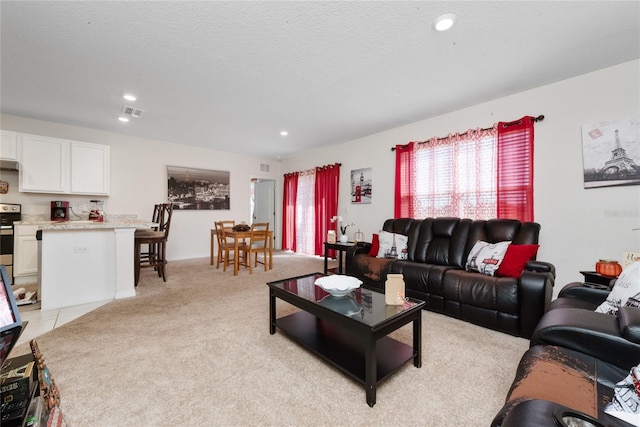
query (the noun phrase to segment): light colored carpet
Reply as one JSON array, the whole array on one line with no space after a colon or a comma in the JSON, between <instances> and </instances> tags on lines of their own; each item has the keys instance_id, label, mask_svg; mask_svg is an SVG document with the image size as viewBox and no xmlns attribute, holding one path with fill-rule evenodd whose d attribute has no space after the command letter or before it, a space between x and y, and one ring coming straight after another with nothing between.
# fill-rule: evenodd
<instances>
[{"instance_id":1,"label":"light colored carpet","mask_svg":"<svg viewBox=\"0 0 640 427\"><path fill-rule=\"evenodd\" d=\"M114 301L38 338L38 343L61 391L63 413L69 426L185 426L189 425L356 426L401 425L432 426L487 426L502 405L521 356L528 347L528 341L427 311L423 313L423 366L418 370L410 362L378 387L376 404L372 409L366 404L364 387L294 343L280 332L269 336L267 282L322 270L323 259L280 253L274 258L274 270L265 273L260 266L251 276L246 269L236 277L229 271L216 270L205 258L169 262L167 283L156 277L152 271L143 271L137 297ZM411 325L393 333L395 338L411 343ZM297 309L281 301L277 301L278 316ZM29 353L28 344L20 344L11 355Z\"/></svg>"}]
</instances>

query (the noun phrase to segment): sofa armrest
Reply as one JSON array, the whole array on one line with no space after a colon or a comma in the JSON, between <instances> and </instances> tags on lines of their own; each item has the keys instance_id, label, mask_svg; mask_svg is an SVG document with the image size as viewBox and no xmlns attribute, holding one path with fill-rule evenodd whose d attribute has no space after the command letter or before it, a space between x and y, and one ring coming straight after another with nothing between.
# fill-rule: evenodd
<instances>
[{"instance_id":1,"label":"sofa armrest","mask_svg":"<svg viewBox=\"0 0 640 427\"><path fill-rule=\"evenodd\" d=\"M530 346L541 344L554 345L574 350L583 353L625 369L630 369L638 364L640 357L640 344L626 339L620 328L618 316L609 315L579 308L560 308L546 312L531 335ZM633 325L640 313L633 312L622 321ZM640 311L640 308L626 307L627 309ZM634 326L633 331L626 331L632 334L638 330Z\"/></svg>"},{"instance_id":2,"label":"sofa armrest","mask_svg":"<svg viewBox=\"0 0 640 427\"><path fill-rule=\"evenodd\" d=\"M552 298L554 282L554 277L550 272L544 273L524 270L521 275L519 281L519 300L521 305L520 310L520 332L522 337L529 338L541 318L547 310Z\"/></svg>"},{"instance_id":3,"label":"sofa armrest","mask_svg":"<svg viewBox=\"0 0 640 427\"><path fill-rule=\"evenodd\" d=\"M633 307L628 307L620 307L618 311L618 322L621 333L624 338L636 344L640 344L640 309Z\"/></svg>"},{"instance_id":4,"label":"sofa armrest","mask_svg":"<svg viewBox=\"0 0 640 427\"><path fill-rule=\"evenodd\" d=\"M530 271L544 273L549 273L555 278L556 274L555 273L555 266L552 264L547 262L534 260L529 260L525 266L525 270Z\"/></svg>"},{"instance_id":5,"label":"sofa armrest","mask_svg":"<svg viewBox=\"0 0 640 427\"><path fill-rule=\"evenodd\" d=\"M593 304L597 306L603 303L608 297L610 290L607 286L589 283L573 282L564 286L560 291L557 298L565 297L579 299Z\"/></svg>"},{"instance_id":6,"label":"sofa armrest","mask_svg":"<svg viewBox=\"0 0 640 427\"><path fill-rule=\"evenodd\" d=\"M353 271L352 267L353 259L357 254L368 254L371 249L372 244L368 242L359 242L353 246L348 248L345 253L345 271L348 275Z\"/></svg>"}]
</instances>

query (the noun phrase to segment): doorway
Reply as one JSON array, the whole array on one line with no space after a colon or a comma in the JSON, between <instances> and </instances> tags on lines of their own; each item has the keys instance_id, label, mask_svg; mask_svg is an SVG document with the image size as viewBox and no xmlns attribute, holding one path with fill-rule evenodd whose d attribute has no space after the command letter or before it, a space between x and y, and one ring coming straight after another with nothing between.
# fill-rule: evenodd
<instances>
[{"instance_id":1,"label":"doorway","mask_svg":"<svg viewBox=\"0 0 640 427\"><path fill-rule=\"evenodd\" d=\"M275 234L276 229L275 188L275 180L269 179L253 178L251 181L251 199L250 203L251 209L251 222L269 222L269 230L274 230L274 240L277 241Z\"/></svg>"}]
</instances>

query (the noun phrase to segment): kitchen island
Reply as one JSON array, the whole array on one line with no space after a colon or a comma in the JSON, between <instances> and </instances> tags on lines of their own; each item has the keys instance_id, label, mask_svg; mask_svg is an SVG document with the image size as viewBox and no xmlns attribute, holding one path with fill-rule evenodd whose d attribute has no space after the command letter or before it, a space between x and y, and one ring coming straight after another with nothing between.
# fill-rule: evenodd
<instances>
[{"instance_id":1,"label":"kitchen island","mask_svg":"<svg viewBox=\"0 0 640 427\"><path fill-rule=\"evenodd\" d=\"M56 222L42 223L38 228L41 238L39 250L38 292L42 310L46 310L108 300L135 296L134 279L134 234L136 229L154 227L154 223L138 220L121 220L104 222L82 221Z\"/></svg>"}]
</instances>

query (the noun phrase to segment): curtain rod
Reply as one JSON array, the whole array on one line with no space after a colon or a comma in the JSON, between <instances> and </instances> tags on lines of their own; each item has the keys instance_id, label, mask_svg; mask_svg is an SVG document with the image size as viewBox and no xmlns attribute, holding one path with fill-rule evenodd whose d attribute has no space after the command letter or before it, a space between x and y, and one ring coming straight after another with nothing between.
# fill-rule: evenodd
<instances>
[{"instance_id":1,"label":"curtain rod","mask_svg":"<svg viewBox=\"0 0 640 427\"><path fill-rule=\"evenodd\" d=\"M544 115L538 115L537 117L533 118L533 121L536 122L544 120ZM505 123L506 127L507 126L514 124L519 123L520 120L516 120L516 121ZM481 131L487 131L493 129L493 125L492 127L486 128L481 129ZM458 134L461 135L465 135L469 132L466 131L465 132ZM391 147L391 151L395 151L397 147ZM417 143L422 144L427 142L429 141L422 141ZM437 138L437 140L441 140L448 139L443 137L444 138Z\"/></svg>"},{"instance_id":2,"label":"curtain rod","mask_svg":"<svg viewBox=\"0 0 640 427\"><path fill-rule=\"evenodd\" d=\"M333 164L328 165L313 167L312 168L302 171L298 171L285 173L284 176L294 174L307 173L305 172L313 171L317 170L319 168L323 168L336 166L341 167L342 165L342 163L335 163Z\"/></svg>"}]
</instances>

